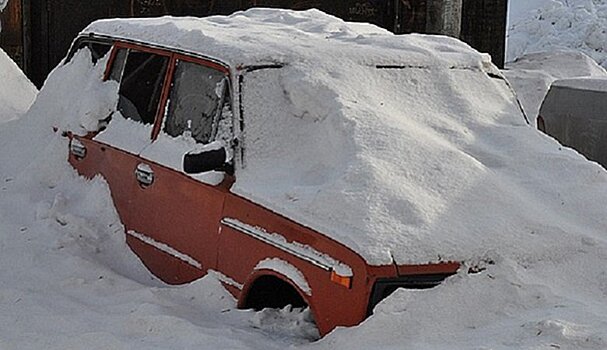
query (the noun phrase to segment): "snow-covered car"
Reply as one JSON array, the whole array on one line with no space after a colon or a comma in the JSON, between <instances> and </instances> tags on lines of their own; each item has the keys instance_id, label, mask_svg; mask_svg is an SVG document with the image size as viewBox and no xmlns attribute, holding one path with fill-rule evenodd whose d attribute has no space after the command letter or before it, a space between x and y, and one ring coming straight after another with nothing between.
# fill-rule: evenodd
<instances>
[{"instance_id":1,"label":"snow-covered car","mask_svg":"<svg viewBox=\"0 0 607 350\"><path fill-rule=\"evenodd\" d=\"M256 9L226 17L192 18L116 19L93 22L75 41L65 63L78 68L89 63L105 71L90 100L105 103L92 113L83 113L79 126L63 131L70 139L69 162L86 177L101 175L107 180L116 209L125 227L127 243L154 275L170 284L185 284L213 271L244 308L309 306L322 336L337 326L357 325L368 316L378 302L398 288L424 289L434 287L459 270L469 253L460 248L472 246L462 233L486 232L469 222L458 222L458 205L461 192L483 173L476 160L456 148L464 145L470 130L504 121L510 127L528 127L513 93L490 59L454 38L421 35L397 36L369 24L347 23L315 10L301 12Z\"/></svg>"},{"instance_id":2,"label":"snow-covered car","mask_svg":"<svg viewBox=\"0 0 607 350\"><path fill-rule=\"evenodd\" d=\"M573 148L591 160L595 161L602 165L607 167L607 117L604 112L607 108L607 79L601 78L572 78L557 80L552 84L543 101L537 119L537 125L538 129L553 137L566 146Z\"/></svg>"}]
</instances>

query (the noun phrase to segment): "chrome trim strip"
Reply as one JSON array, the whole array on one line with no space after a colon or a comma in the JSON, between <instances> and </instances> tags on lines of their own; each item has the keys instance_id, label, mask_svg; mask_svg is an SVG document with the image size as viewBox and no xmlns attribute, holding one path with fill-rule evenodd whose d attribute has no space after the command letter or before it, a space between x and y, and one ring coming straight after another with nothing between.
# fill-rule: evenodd
<instances>
[{"instance_id":1,"label":"chrome trim strip","mask_svg":"<svg viewBox=\"0 0 607 350\"><path fill-rule=\"evenodd\" d=\"M130 230L125 233L139 240L144 243L149 245L165 253L170 255L175 258L180 260L202 271L202 264L193 258L188 255L183 253L164 243L157 241L150 237L140 233Z\"/></svg>"},{"instance_id":2,"label":"chrome trim strip","mask_svg":"<svg viewBox=\"0 0 607 350\"><path fill-rule=\"evenodd\" d=\"M221 221L222 224L257 239L274 247L284 251L294 256L310 263L326 271L332 271L333 267L318 260L313 257L294 250L288 246L267 238L268 233L262 231L251 226L244 224L237 220L232 218L223 218Z\"/></svg>"},{"instance_id":3,"label":"chrome trim strip","mask_svg":"<svg viewBox=\"0 0 607 350\"><path fill-rule=\"evenodd\" d=\"M217 279L221 282L234 287L240 290L244 288L243 284L239 283L232 278L216 270L209 270L209 274L210 273L214 274Z\"/></svg>"}]
</instances>

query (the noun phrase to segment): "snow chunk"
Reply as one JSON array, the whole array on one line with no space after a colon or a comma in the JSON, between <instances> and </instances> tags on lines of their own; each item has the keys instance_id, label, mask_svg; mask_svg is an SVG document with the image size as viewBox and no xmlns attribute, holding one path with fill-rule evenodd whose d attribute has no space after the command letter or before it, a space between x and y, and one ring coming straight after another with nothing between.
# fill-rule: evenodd
<instances>
[{"instance_id":1,"label":"snow chunk","mask_svg":"<svg viewBox=\"0 0 607 350\"><path fill-rule=\"evenodd\" d=\"M108 55L101 59L94 65L92 61L91 53L88 48L84 48L77 52L70 62L59 66L50 74L45 83L45 89L37 98L41 101L33 106L44 106L48 109L51 105L55 114L52 117L56 126L62 131L68 130L78 135L82 135L99 130L100 126L105 124L103 120L109 117L116 110L117 100L118 84L113 80L103 81L103 77Z\"/></svg>"}]
</instances>

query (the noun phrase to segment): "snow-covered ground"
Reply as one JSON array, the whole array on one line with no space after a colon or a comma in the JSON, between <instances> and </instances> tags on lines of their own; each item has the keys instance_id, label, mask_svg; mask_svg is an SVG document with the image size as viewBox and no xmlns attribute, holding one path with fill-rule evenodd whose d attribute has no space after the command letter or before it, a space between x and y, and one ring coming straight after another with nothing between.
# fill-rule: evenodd
<instances>
[{"instance_id":1,"label":"snow-covered ground","mask_svg":"<svg viewBox=\"0 0 607 350\"><path fill-rule=\"evenodd\" d=\"M513 235L499 238L505 246L493 247L477 259L485 261L486 270L479 274L459 273L437 288L424 291L399 291L379 305L374 315L358 327L338 329L316 343L306 343L310 336L306 313L265 311L260 313L235 309L235 302L212 275L185 286L169 287L153 278L124 244L123 228L112 205L106 184L99 178L87 181L77 176L65 161L68 142L50 129L71 110L82 111L82 105L66 103L66 96L77 95L86 82L73 83L60 68L50 77L31 110L22 118L8 116L0 128L0 349L80 349L97 348L120 349L282 349L287 347L323 349L607 349L607 239L603 211L607 202L607 172L530 128L503 120L465 120L444 119L454 123L432 135L457 145L458 135L473 147L465 150L487 177L462 195L463 201L487 217L478 218L455 208L451 214L465 224L482 219ZM605 72L584 57L572 54L544 54L519 60L512 82L520 93L537 93L548 79L581 74L601 76ZM472 86L460 90L462 99L473 105L484 102L471 97ZM537 95L524 102L528 113L537 107ZM21 87L14 84L1 86L6 91L18 91ZM514 224L503 219L515 215L523 217ZM462 176L466 176L467 163L461 164Z\"/></svg>"}]
</instances>

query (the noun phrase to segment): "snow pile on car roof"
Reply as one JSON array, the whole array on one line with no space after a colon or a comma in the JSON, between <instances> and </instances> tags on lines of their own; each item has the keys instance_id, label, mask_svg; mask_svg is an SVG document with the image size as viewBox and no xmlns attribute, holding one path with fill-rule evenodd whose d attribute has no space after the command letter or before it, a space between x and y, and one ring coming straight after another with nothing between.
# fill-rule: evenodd
<instances>
[{"instance_id":1,"label":"snow pile on car roof","mask_svg":"<svg viewBox=\"0 0 607 350\"><path fill-rule=\"evenodd\" d=\"M328 57L336 61L356 61L361 64L376 65L441 66L482 67L490 67L488 54L480 60L477 52L458 40L446 37L417 35L396 36L385 30L369 24L345 22L317 10L312 10L297 12L286 10L257 8L227 16L215 16L204 18L180 17L170 17L135 19L108 19L94 22L83 31L85 35L90 33L110 35L180 49L213 57L234 66L243 65L256 65L310 60L323 63Z\"/></svg>"},{"instance_id":2,"label":"snow pile on car roof","mask_svg":"<svg viewBox=\"0 0 607 350\"><path fill-rule=\"evenodd\" d=\"M36 97L37 91L36 87L32 84L19 68L1 48L0 50L0 123L2 123L16 118L25 112L31 105Z\"/></svg>"}]
</instances>

